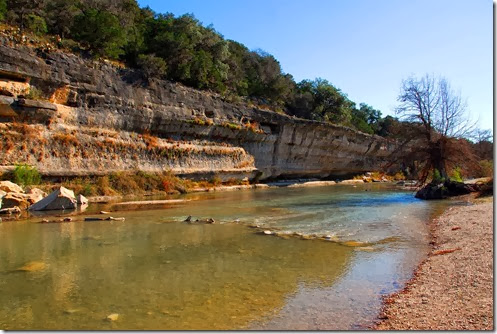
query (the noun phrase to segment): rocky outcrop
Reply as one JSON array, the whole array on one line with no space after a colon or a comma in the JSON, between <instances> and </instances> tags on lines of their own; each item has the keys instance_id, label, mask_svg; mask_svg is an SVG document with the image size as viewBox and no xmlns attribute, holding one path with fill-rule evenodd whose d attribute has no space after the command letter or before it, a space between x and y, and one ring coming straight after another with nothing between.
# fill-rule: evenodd
<instances>
[{"instance_id":1,"label":"rocky outcrop","mask_svg":"<svg viewBox=\"0 0 497 334\"><path fill-rule=\"evenodd\" d=\"M380 137L364 134L345 127L294 118L274 112L251 107L244 103L233 103L218 95L191 89L176 83L155 79L144 81L140 71L118 68L109 63L86 60L71 54L56 52L47 53L20 46L9 45L7 40L0 44L0 80L13 84L0 86L13 96L0 98L0 120L6 122L17 121L45 126L40 131L42 140L31 146L27 140L23 151L13 142L14 147L0 155L0 165L11 165L20 152L23 159L48 174L106 173L111 170L141 169L151 171L170 169L176 173L190 176L214 173L230 178L322 177L356 174L380 168L383 161L393 148L392 144ZM48 101L44 102L32 101L16 93L35 86ZM95 129L107 133L97 137ZM61 147L51 139L58 136ZM182 151L180 158L172 152ZM4 127L3 131L13 131Z\"/></svg>"},{"instance_id":2,"label":"rocky outcrop","mask_svg":"<svg viewBox=\"0 0 497 334\"><path fill-rule=\"evenodd\" d=\"M30 206L28 210L35 211L54 210L58 210L75 209L77 202L73 191L63 187L59 188L46 197Z\"/></svg>"},{"instance_id":3,"label":"rocky outcrop","mask_svg":"<svg viewBox=\"0 0 497 334\"><path fill-rule=\"evenodd\" d=\"M474 184L466 184L462 182L451 181L449 180L442 183L432 183L425 185L422 189L418 190L415 196L416 198L428 200L435 199L444 199L450 197L464 195L468 194L472 192L476 192L480 190L478 185Z\"/></svg>"},{"instance_id":4,"label":"rocky outcrop","mask_svg":"<svg viewBox=\"0 0 497 334\"><path fill-rule=\"evenodd\" d=\"M0 190L6 193L12 193L10 192L19 193L23 193L24 191L20 186L10 181L0 181Z\"/></svg>"}]
</instances>

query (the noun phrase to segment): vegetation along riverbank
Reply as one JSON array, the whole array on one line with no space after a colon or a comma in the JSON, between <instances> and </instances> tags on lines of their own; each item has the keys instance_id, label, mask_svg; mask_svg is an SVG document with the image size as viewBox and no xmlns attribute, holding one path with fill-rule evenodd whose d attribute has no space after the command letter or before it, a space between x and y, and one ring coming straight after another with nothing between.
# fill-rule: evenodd
<instances>
[{"instance_id":1,"label":"vegetation along riverbank","mask_svg":"<svg viewBox=\"0 0 497 334\"><path fill-rule=\"evenodd\" d=\"M91 312L106 304L106 325L117 325L111 329L192 329L234 329L281 309L304 285L334 289L344 276L346 288L341 297L321 304L334 309L332 317L321 308L315 312L318 317L341 318L340 307L350 300L357 312L338 325L301 318L308 296L292 305L300 311L287 315L302 322L292 328L286 321L281 329L351 329L360 323L370 324L378 312L381 297L401 288L425 254L427 233L424 220L438 202L421 202L477 193L493 193L493 133L476 127L469 119L464 100L443 77L416 74L403 80L394 114L388 115L363 101L352 101L344 91L322 78L296 80L273 55L226 38L212 27L203 25L193 14L160 13L131 0L0 0L0 230L0 266L13 269L0 279L0 313L0 328L53 329L101 329L101 315L90 315L73 322L61 313L73 314L73 305L61 305L80 293L81 303ZM431 224L433 249L405 290L385 299L385 308L376 329L492 329L492 205L487 200L473 199L472 205L453 207ZM36 272L46 279L51 270L66 281L53 287L54 301L45 301L46 282L18 274ZM354 287L357 276L346 276L353 267L363 280ZM364 296L355 299L352 289L370 291ZM24 293L35 281L42 289ZM140 315L134 303L147 306ZM117 304L124 308L116 314L112 308ZM56 261L61 253L68 262ZM479 183L467 180L486 177Z\"/></svg>"}]
</instances>

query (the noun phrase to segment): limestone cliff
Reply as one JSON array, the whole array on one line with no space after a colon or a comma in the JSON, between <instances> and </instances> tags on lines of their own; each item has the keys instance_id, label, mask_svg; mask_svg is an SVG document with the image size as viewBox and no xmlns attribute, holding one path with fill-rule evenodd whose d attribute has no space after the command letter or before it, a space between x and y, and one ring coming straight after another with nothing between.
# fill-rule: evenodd
<instances>
[{"instance_id":1,"label":"limestone cliff","mask_svg":"<svg viewBox=\"0 0 497 334\"><path fill-rule=\"evenodd\" d=\"M28 47L9 45L8 40L0 39L0 143L1 147L0 165L6 166L21 162L32 164L45 174L60 175L101 174L114 170L139 169L149 171L172 169L175 173L193 176L215 173L223 177L253 177L258 175L262 178L289 177L327 177L333 175L353 174L378 169L391 150L391 145L381 137L364 134L345 127L294 118L274 112L251 107L245 103L232 103L218 95L192 89L179 84L155 79L145 81L139 71L121 68L107 62L86 60L74 55L56 51L46 52ZM38 93L39 100L27 99L29 91Z\"/></svg>"}]
</instances>

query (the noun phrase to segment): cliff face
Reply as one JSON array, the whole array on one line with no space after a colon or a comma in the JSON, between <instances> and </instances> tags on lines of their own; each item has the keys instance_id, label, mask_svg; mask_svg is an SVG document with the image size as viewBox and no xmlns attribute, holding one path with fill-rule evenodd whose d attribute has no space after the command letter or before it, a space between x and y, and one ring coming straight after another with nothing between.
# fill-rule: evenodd
<instances>
[{"instance_id":1,"label":"cliff face","mask_svg":"<svg viewBox=\"0 0 497 334\"><path fill-rule=\"evenodd\" d=\"M151 171L171 169L176 173L190 175L216 173L223 177L253 177L258 174L261 178L314 176L325 177L332 175L351 174L378 169L392 148L383 138L364 134L344 127L293 118L274 112L253 108L244 103L231 103L216 95L191 89L175 83L153 79L149 81L143 79L139 71L119 68L109 63L84 60L74 55L58 52L47 53L26 47L8 45L8 41L0 39L0 117L3 142L0 157L0 165L11 165L17 162L25 162L35 165L46 174L100 174L113 170L141 169ZM22 97L34 86L47 101L31 100Z\"/></svg>"}]
</instances>

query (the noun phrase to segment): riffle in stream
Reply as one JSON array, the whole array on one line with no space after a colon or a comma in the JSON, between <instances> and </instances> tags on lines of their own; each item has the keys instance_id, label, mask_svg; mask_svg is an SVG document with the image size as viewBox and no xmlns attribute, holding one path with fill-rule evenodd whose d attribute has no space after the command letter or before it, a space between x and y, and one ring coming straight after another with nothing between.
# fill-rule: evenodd
<instances>
[{"instance_id":1,"label":"riffle in stream","mask_svg":"<svg viewBox=\"0 0 497 334\"><path fill-rule=\"evenodd\" d=\"M0 222L0 329L100 329L176 330L187 329L359 329L371 324L381 307L381 296L399 290L428 251L428 232L426 223L442 206L436 202L425 202L415 199L411 193L375 183L356 187L339 185L314 188L278 188L186 195L191 201L160 206L145 210L128 210L118 212L126 221L73 222L56 224L38 224L40 217L23 222ZM189 214L196 218L214 218L216 224L188 224L183 221ZM89 212L113 209L110 205L92 205ZM277 231L280 237L256 232L264 230ZM110 314L119 314L114 320L106 319ZM26 264L35 265L33 270L26 270Z\"/></svg>"}]
</instances>

